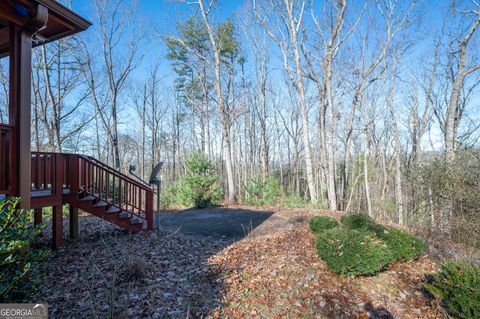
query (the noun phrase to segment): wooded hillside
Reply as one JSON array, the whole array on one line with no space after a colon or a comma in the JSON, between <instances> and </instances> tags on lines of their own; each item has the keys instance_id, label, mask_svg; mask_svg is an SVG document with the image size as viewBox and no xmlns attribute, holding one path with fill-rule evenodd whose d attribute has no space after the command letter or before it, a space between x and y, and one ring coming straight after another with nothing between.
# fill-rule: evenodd
<instances>
[{"instance_id":1,"label":"wooded hillside","mask_svg":"<svg viewBox=\"0 0 480 319\"><path fill-rule=\"evenodd\" d=\"M227 6L221 1L176 1L163 4L170 13L171 20L149 18L142 3L119 0L94 0L71 5L85 10L93 25L88 32L36 48L33 61L32 132L34 150L73 152L90 154L125 172L134 164L140 176L147 179L153 166L160 161L164 162L162 176L167 194L185 172L185 160L195 153L203 153L219 173L226 202L259 202L266 188L274 188L273 200L260 202L267 205L303 206L366 213L375 218L427 229L478 247L480 230L479 204L480 156L478 149L478 86L480 82L479 41L480 7L475 1L364 1L250 0ZM2 60L0 67L0 122L6 121L8 90L7 61Z\"/></svg>"}]
</instances>

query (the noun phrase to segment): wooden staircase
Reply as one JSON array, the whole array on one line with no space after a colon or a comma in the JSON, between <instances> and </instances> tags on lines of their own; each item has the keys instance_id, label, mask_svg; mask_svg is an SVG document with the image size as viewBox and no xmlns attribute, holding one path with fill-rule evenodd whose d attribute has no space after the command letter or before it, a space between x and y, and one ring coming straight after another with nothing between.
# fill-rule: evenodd
<instances>
[{"instance_id":1,"label":"wooden staircase","mask_svg":"<svg viewBox=\"0 0 480 319\"><path fill-rule=\"evenodd\" d=\"M82 190L77 196L66 196L66 202L75 207L107 221L118 226L129 230L133 232L137 232L148 228L147 224L147 219L133 212L122 209L117 206L101 200L89 193Z\"/></svg>"},{"instance_id":2,"label":"wooden staircase","mask_svg":"<svg viewBox=\"0 0 480 319\"><path fill-rule=\"evenodd\" d=\"M82 210L118 226L133 232L153 229L153 190L142 183L89 156L75 154L53 153L32 152L32 162L31 173L32 179L31 208L36 209L48 206L56 206L67 204L74 208Z\"/></svg>"},{"instance_id":3,"label":"wooden staircase","mask_svg":"<svg viewBox=\"0 0 480 319\"><path fill-rule=\"evenodd\" d=\"M31 175L31 186L30 199L24 197L21 201L30 200L30 208L35 210L35 225L42 221L42 207L52 207L53 243L56 248L61 244L63 231L63 205L70 204L70 226L77 224L75 232L70 229L70 234L78 232L78 209L82 210L118 226L133 232L153 229L153 190L143 183L120 172L92 157L76 154L37 152L31 152L31 173L24 176ZM16 152L15 145L12 141L12 126L0 124L0 200L9 196L17 196L18 181L13 178L15 170L14 160Z\"/></svg>"}]
</instances>

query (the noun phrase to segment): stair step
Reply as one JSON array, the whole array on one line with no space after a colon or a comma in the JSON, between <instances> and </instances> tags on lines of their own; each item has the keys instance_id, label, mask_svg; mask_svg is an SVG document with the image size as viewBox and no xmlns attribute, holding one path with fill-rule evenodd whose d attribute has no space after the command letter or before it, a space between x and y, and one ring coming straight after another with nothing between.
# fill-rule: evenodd
<instances>
[{"instance_id":1,"label":"stair step","mask_svg":"<svg viewBox=\"0 0 480 319\"><path fill-rule=\"evenodd\" d=\"M118 216L120 219L125 218L129 218L130 216L130 214L128 212L122 211L118 213Z\"/></svg>"},{"instance_id":2,"label":"stair step","mask_svg":"<svg viewBox=\"0 0 480 319\"><path fill-rule=\"evenodd\" d=\"M132 225L136 225L143 224L143 221L137 218L133 218L130 220L130 224Z\"/></svg>"},{"instance_id":3,"label":"stair step","mask_svg":"<svg viewBox=\"0 0 480 319\"><path fill-rule=\"evenodd\" d=\"M108 203L104 201L101 201L97 202L97 203L92 206L94 207L104 207L108 206Z\"/></svg>"},{"instance_id":4,"label":"stair step","mask_svg":"<svg viewBox=\"0 0 480 319\"><path fill-rule=\"evenodd\" d=\"M120 211L120 209L116 207L112 206L108 208L106 212L109 213L119 213Z\"/></svg>"},{"instance_id":5,"label":"stair step","mask_svg":"<svg viewBox=\"0 0 480 319\"><path fill-rule=\"evenodd\" d=\"M80 199L78 200L80 201L91 201L95 200L95 197L91 195L88 195Z\"/></svg>"}]
</instances>

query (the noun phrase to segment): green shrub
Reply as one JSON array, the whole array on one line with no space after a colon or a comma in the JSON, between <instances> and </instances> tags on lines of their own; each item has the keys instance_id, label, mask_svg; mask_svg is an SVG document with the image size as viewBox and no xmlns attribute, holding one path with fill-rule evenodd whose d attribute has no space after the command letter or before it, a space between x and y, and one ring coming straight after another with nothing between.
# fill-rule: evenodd
<instances>
[{"instance_id":1,"label":"green shrub","mask_svg":"<svg viewBox=\"0 0 480 319\"><path fill-rule=\"evenodd\" d=\"M390 228L386 228L380 225L376 225L382 227L384 231L375 231L378 238L385 242L387 246L391 251L394 257L395 261L401 261L410 260L425 253L426 247L425 243L421 240L412 235L398 229L389 227Z\"/></svg>"},{"instance_id":2,"label":"green shrub","mask_svg":"<svg viewBox=\"0 0 480 319\"><path fill-rule=\"evenodd\" d=\"M340 220L341 222L346 228L351 229L358 229L356 230L366 229L375 225L375 221L371 218L368 216L364 214L360 214L356 213L357 214L349 214L342 216Z\"/></svg>"},{"instance_id":3,"label":"green shrub","mask_svg":"<svg viewBox=\"0 0 480 319\"><path fill-rule=\"evenodd\" d=\"M32 213L16 209L19 199L10 199L0 202L0 302L23 301L36 291L41 281L41 276L32 272L39 267L40 263L48 254L48 250L42 249L35 249L33 246L41 229L40 227L31 228Z\"/></svg>"},{"instance_id":4,"label":"green shrub","mask_svg":"<svg viewBox=\"0 0 480 319\"><path fill-rule=\"evenodd\" d=\"M198 208L203 208L219 202L223 195L223 191L218 185L218 175L212 172L211 162L202 154L193 154L185 163L187 174L181 178L179 190L182 203L193 205Z\"/></svg>"},{"instance_id":5,"label":"green shrub","mask_svg":"<svg viewBox=\"0 0 480 319\"><path fill-rule=\"evenodd\" d=\"M252 205L273 205L277 203L282 193L281 189L281 185L277 179L273 177L269 177L266 181L263 181L261 177L257 175L249 179L245 188L248 197L244 199L244 203Z\"/></svg>"},{"instance_id":6,"label":"green shrub","mask_svg":"<svg viewBox=\"0 0 480 319\"><path fill-rule=\"evenodd\" d=\"M307 199L301 197L301 196L293 194L289 194L291 195L284 195L279 198L278 203L279 201L279 206L286 208L300 208L313 209L328 210L328 204L324 203L325 202L312 203Z\"/></svg>"},{"instance_id":7,"label":"green shrub","mask_svg":"<svg viewBox=\"0 0 480 319\"><path fill-rule=\"evenodd\" d=\"M310 219L309 225L311 230L315 233L317 233L321 231L338 227L338 223L335 219L325 216L315 216Z\"/></svg>"},{"instance_id":8,"label":"green shrub","mask_svg":"<svg viewBox=\"0 0 480 319\"><path fill-rule=\"evenodd\" d=\"M341 275L373 275L379 272L389 264L395 261L409 260L421 255L425 252L426 246L424 242L414 236L395 228L386 227L375 223L373 219L363 214L351 214L342 216L341 222L345 228L339 228L335 220L325 217L310 221L310 227L313 231L318 233L317 240L317 253L325 262L329 269Z\"/></svg>"},{"instance_id":9,"label":"green shrub","mask_svg":"<svg viewBox=\"0 0 480 319\"><path fill-rule=\"evenodd\" d=\"M211 163L203 154L193 154L185 162L186 174L176 181L166 185L161 194L161 203L164 207L175 206L183 206L185 207L194 206L198 208L203 208L220 202L223 196L223 191L219 186L219 176L213 171Z\"/></svg>"},{"instance_id":10,"label":"green shrub","mask_svg":"<svg viewBox=\"0 0 480 319\"><path fill-rule=\"evenodd\" d=\"M292 208L304 208L308 206L308 202L303 198L300 196L296 194L292 194L288 195L285 195L280 198L280 205L281 207Z\"/></svg>"},{"instance_id":11,"label":"green shrub","mask_svg":"<svg viewBox=\"0 0 480 319\"><path fill-rule=\"evenodd\" d=\"M455 318L468 319L480 318L480 267L475 266L464 263L449 262L443 265L440 272L434 276L433 282L425 285L427 290L440 300L445 309Z\"/></svg>"},{"instance_id":12,"label":"green shrub","mask_svg":"<svg viewBox=\"0 0 480 319\"><path fill-rule=\"evenodd\" d=\"M160 198L161 202L161 205L165 207L176 206L184 206L188 205L188 203L184 203L183 199L181 196L182 192L181 191L181 184L178 180L177 182L172 182L167 185L161 190L161 194Z\"/></svg>"},{"instance_id":13,"label":"green shrub","mask_svg":"<svg viewBox=\"0 0 480 319\"><path fill-rule=\"evenodd\" d=\"M423 241L410 234L398 229L391 227L385 227L379 224L374 223L374 221L367 216L359 214L355 214L355 216L351 215L345 215L350 217L348 218L344 218L343 223L349 225L349 228L358 229L356 230L370 232L376 235L378 239L384 241L387 246L391 251L394 257L395 261L403 261L412 259L421 255L425 252L426 246Z\"/></svg>"},{"instance_id":14,"label":"green shrub","mask_svg":"<svg viewBox=\"0 0 480 319\"><path fill-rule=\"evenodd\" d=\"M420 161L419 165L413 167L409 173L408 179L413 191L411 201L414 205L411 211L415 212L416 226L426 228L430 231L437 232L457 242L467 245L476 249L480 249L480 215L477 210L480 205L480 155L477 149L462 149L457 152L453 161L446 161L443 155L431 161ZM441 218L430 219L430 211L442 212Z\"/></svg>"},{"instance_id":15,"label":"green shrub","mask_svg":"<svg viewBox=\"0 0 480 319\"><path fill-rule=\"evenodd\" d=\"M344 276L371 275L377 274L393 261L393 255L383 242L377 239L372 233L342 228L333 228L319 233L317 236L316 246L318 255L326 264L329 269L338 274Z\"/></svg>"}]
</instances>

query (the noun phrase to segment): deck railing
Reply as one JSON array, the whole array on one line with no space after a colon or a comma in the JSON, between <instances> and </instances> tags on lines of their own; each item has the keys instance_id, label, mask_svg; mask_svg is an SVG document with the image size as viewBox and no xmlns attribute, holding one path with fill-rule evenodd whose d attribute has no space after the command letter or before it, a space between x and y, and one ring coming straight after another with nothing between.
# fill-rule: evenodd
<instances>
[{"instance_id":1,"label":"deck railing","mask_svg":"<svg viewBox=\"0 0 480 319\"><path fill-rule=\"evenodd\" d=\"M153 191L148 187L110 167L92 157L75 154L32 152L32 193L38 197L50 197L58 199L65 195L77 196L83 192L109 205L128 212L137 217L146 220L149 228L153 228ZM42 203L47 199L43 198Z\"/></svg>"},{"instance_id":2,"label":"deck railing","mask_svg":"<svg viewBox=\"0 0 480 319\"><path fill-rule=\"evenodd\" d=\"M57 204L62 202L62 196L67 195L78 196L82 191L97 199L147 221L150 230L153 226L153 191L147 186L127 176L92 157L82 155L45 152L31 152L31 190L36 200L41 201L41 207L51 202ZM9 163L11 126L0 124L0 194L11 194L9 175L10 169Z\"/></svg>"},{"instance_id":3,"label":"deck railing","mask_svg":"<svg viewBox=\"0 0 480 319\"><path fill-rule=\"evenodd\" d=\"M11 127L4 124L0 124L0 194L8 194L10 190L9 175L10 170L9 159L10 149Z\"/></svg>"},{"instance_id":4,"label":"deck railing","mask_svg":"<svg viewBox=\"0 0 480 319\"><path fill-rule=\"evenodd\" d=\"M148 187L108 166L92 157L80 155L74 155L78 160L69 161L73 165L79 165L72 170L79 171L77 183L77 176L72 174L71 177L74 177L75 181L71 180L72 186L72 192L78 191L74 184L78 185L79 191L85 191L98 199L123 210L127 211L136 216L146 220L148 225L153 225L153 191Z\"/></svg>"}]
</instances>

